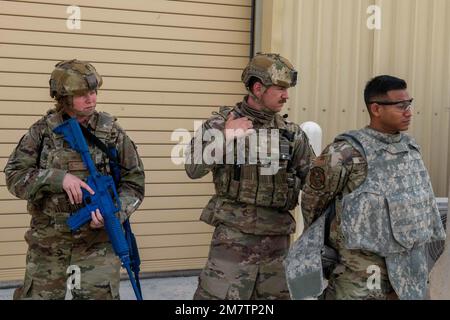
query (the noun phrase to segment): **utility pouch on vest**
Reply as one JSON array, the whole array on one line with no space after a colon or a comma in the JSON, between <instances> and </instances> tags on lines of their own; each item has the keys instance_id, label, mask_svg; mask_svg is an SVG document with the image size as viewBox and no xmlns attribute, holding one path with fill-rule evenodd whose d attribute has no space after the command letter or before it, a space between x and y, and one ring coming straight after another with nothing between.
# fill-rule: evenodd
<instances>
[{"instance_id":1,"label":"utility pouch on vest","mask_svg":"<svg viewBox=\"0 0 450 320\"><path fill-rule=\"evenodd\" d=\"M273 195L273 206L276 207L281 207L279 208L285 207L287 200L288 193L289 189L288 184L288 175L285 168L280 168L276 175L274 177L274 181L275 189Z\"/></svg>"},{"instance_id":2,"label":"utility pouch on vest","mask_svg":"<svg viewBox=\"0 0 450 320\"><path fill-rule=\"evenodd\" d=\"M288 188L286 205L284 209L288 210L292 210L297 206L298 202L299 195L301 190L301 180L293 173L288 173L287 176L288 176L287 181Z\"/></svg>"},{"instance_id":3,"label":"utility pouch on vest","mask_svg":"<svg viewBox=\"0 0 450 320\"><path fill-rule=\"evenodd\" d=\"M230 176L230 180L228 193L230 198L233 199L237 199L239 193L240 183L241 169L241 165L236 165L238 166L233 166L232 175Z\"/></svg>"},{"instance_id":4,"label":"utility pouch on vest","mask_svg":"<svg viewBox=\"0 0 450 320\"><path fill-rule=\"evenodd\" d=\"M270 207L272 204L272 195L274 191L273 176L271 175L261 175L260 171L258 187L256 198L256 203L260 206L265 206ZM261 171L261 168L258 169Z\"/></svg>"},{"instance_id":5,"label":"utility pouch on vest","mask_svg":"<svg viewBox=\"0 0 450 320\"><path fill-rule=\"evenodd\" d=\"M242 165L241 169L241 173L240 188L238 201L250 204L255 204L258 185L258 169L257 165Z\"/></svg>"},{"instance_id":6,"label":"utility pouch on vest","mask_svg":"<svg viewBox=\"0 0 450 320\"><path fill-rule=\"evenodd\" d=\"M230 181L232 176L231 172L233 171L233 167L229 165L226 165L222 167L219 167L213 176L213 179L216 190L216 192L218 196L227 197L228 195Z\"/></svg>"}]
</instances>

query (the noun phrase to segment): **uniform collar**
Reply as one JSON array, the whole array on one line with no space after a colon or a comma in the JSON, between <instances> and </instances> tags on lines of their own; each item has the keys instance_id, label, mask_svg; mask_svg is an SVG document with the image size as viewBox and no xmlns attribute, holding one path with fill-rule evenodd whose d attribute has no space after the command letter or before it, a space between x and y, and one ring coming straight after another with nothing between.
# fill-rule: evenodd
<instances>
[{"instance_id":1,"label":"uniform collar","mask_svg":"<svg viewBox=\"0 0 450 320\"><path fill-rule=\"evenodd\" d=\"M249 106L247 102L247 95L243 100L242 102L238 103L236 108L239 113L243 116L247 117L248 118L254 122L258 122L264 125L270 123L274 120L275 116L276 113L263 111L261 110L256 110Z\"/></svg>"},{"instance_id":2,"label":"uniform collar","mask_svg":"<svg viewBox=\"0 0 450 320\"><path fill-rule=\"evenodd\" d=\"M375 139L387 144L391 144L400 142L404 135L402 133L392 134L383 133L375 130L368 126L364 128L364 130L367 134Z\"/></svg>"},{"instance_id":3,"label":"uniform collar","mask_svg":"<svg viewBox=\"0 0 450 320\"><path fill-rule=\"evenodd\" d=\"M81 124L80 122L80 125L82 125L89 129L91 131L95 131L97 124L99 115L97 111L94 111L94 112L91 116L86 124ZM60 119L62 123L66 117L67 119L68 115L62 110L58 112L58 116Z\"/></svg>"}]
</instances>

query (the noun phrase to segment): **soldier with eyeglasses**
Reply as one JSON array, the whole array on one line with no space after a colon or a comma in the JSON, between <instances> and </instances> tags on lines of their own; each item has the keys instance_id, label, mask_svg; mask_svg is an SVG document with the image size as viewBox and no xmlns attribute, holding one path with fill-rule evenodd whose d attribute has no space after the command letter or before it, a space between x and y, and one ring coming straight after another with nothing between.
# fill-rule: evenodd
<instances>
[{"instance_id":1,"label":"soldier with eyeglasses","mask_svg":"<svg viewBox=\"0 0 450 320\"><path fill-rule=\"evenodd\" d=\"M365 87L364 98L370 117L369 125L361 129L340 134L314 161L304 186L301 201L305 230L288 257L287 265L296 265L288 274L288 283L294 296L307 296L316 291L316 297L327 299L424 299L427 291L428 269L425 249L428 242L445 239L445 235L428 173L422 159L419 146L412 137L404 133L409 127L412 117L412 99L407 90L407 85L404 80L387 75L372 78ZM335 250L336 259L326 282L323 270L324 253L328 247ZM321 241L316 240L318 235L323 234Z\"/></svg>"}]
</instances>

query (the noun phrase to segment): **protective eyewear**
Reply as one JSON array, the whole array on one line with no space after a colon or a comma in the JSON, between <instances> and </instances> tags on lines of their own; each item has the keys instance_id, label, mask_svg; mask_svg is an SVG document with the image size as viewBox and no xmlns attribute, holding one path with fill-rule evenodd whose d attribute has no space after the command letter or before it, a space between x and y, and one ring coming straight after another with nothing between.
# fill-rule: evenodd
<instances>
[{"instance_id":1,"label":"protective eyewear","mask_svg":"<svg viewBox=\"0 0 450 320\"><path fill-rule=\"evenodd\" d=\"M413 107L412 103L414 99L412 97L411 99L398 101L373 101L369 103L375 103L379 105L395 106L395 107L403 112L409 111Z\"/></svg>"}]
</instances>

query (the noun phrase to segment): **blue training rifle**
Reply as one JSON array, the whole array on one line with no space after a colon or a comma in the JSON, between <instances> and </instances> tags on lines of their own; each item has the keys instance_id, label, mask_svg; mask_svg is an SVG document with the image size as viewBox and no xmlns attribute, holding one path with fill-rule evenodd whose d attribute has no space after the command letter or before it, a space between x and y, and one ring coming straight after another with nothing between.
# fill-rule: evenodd
<instances>
[{"instance_id":1,"label":"blue training rifle","mask_svg":"<svg viewBox=\"0 0 450 320\"><path fill-rule=\"evenodd\" d=\"M124 234L120 220L116 215L121 209L121 204L113 178L108 175L103 175L98 172L93 162L84 136L80 128L78 121L74 118L70 118L54 129L55 133L63 135L65 140L69 143L70 147L79 153L90 174L87 179L87 183L96 194L91 195L86 189L82 188L82 196L84 207L75 212L68 218L67 223L72 231L75 231L85 224L91 221L91 212L99 209L104 221L105 228L111 242L115 254L119 257L123 267L127 270L137 300L142 300L142 294L138 283L133 276L132 271L132 260L130 256L130 248ZM127 227L130 227L128 222ZM131 248L135 250L138 248Z\"/></svg>"}]
</instances>

